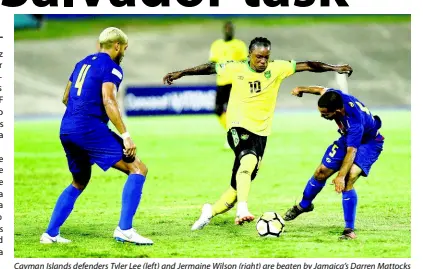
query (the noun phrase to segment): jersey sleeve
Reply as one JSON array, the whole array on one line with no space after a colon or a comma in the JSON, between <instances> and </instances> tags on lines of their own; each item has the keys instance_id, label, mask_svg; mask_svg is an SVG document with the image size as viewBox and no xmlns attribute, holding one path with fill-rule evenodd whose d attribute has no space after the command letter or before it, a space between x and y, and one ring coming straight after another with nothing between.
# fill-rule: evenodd
<instances>
[{"instance_id":1,"label":"jersey sleeve","mask_svg":"<svg viewBox=\"0 0 423 269\"><path fill-rule=\"evenodd\" d=\"M352 147L357 148L360 146L362 139L364 131L364 126L362 121L362 117L360 112L354 104L353 105L349 104L349 109L348 107L347 113L349 114L349 118L347 122L348 124L348 130L346 139L347 141L347 147Z\"/></svg>"},{"instance_id":2,"label":"jersey sleeve","mask_svg":"<svg viewBox=\"0 0 423 269\"><path fill-rule=\"evenodd\" d=\"M123 73L122 68L116 65L111 65L104 69L103 79L102 83L105 83L110 82L115 84L118 89L123 79Z\"/></svg>"},{"instance_id":3,"label":"jersey sleeve","mask_svg":"<svg viewBox=\"0 0 423 269\"><path fill-rule=\"evenodd\" d=\"M360 123L349 123L350 125L347 135L347 147L352 147L357 148L360 146L364 131L364 128L362 124Z\"/></svg>"},{"instance_id":4,"label":"jersey sleeve","mask_svg":"<svg viewBox=\"0 0 423 269\"><path fill-rule=\"evenodd\" d=\"M284 78L288 77L294 74L296 70L296 61L294 60L289 61L281 60L278 60L274 61L278 64L279 70L279 74Z\"/></svg>"}]
</instances>

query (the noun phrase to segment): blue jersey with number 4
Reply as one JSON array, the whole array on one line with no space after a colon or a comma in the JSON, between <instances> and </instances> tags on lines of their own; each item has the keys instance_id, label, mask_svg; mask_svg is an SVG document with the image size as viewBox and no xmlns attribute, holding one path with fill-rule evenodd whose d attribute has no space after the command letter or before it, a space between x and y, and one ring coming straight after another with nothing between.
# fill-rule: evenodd
<instances>
[{"instance_id":1,"label":"blue jersey with number 4","mask_svg":"<svg viewBox=\"0 0 423 269\"><path fill-rule=\"evenodd\" d=\"M376 138L381 127L381 119L377 116L373 116L369 110L363 103L353 96L346 94L339 90L333 89L329 89L326 91L333 91L341 95L343 101L345 112L345 116L341 117L340 120L336 120L339 128L339 132L346 137L346 143L347 147L353 147L358 148L360 145Z\"/></svg>"},{"instance_id":2,"label":"blue jersey with number 4","mask_svg":"<svg viewBox=\"0 0 423 269\"><path fill-rule=\"evenodd\" d=\"M74 70L69 79L72 84L70 90L66 111L63 117L60 132L62 134L78 133L83 132L88 132L100 125L107 125L109 119L105 110L102 97L102 84L109 82L114 83L118 90L123 78L123 72L120 66L114 62L108 54L104 53L96 53L88 56L76 64Z\"/></svg>"}]
</instances>

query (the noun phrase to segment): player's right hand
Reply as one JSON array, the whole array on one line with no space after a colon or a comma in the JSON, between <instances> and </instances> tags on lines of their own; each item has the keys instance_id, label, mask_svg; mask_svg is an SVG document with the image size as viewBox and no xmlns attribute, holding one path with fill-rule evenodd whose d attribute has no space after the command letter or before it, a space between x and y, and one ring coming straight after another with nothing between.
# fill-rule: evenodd
<instances>
[{"instance_id":1,"label":"player's right hand","mask_svg":"<svg viewBox=\"0 0 423 269\"><path fill-rule=\"evenodd\" d=\"M132 141L131 137L128 137L124 139L124 145L125 149L124 150L124 154L129 158L134 158L136 154L136 146L134 142Z\"/></svg>"},{"instance_id":2,"label":"player's right hand","mask_svg":"<svg viewBox=\"0 0 423 269\"><path fill-rule=\"evenodd\" d=\"M337 67L337 72L340 74L347 74L349 78L353 72L353 71L352 67L347 64L343 65L341 65Z\"/></svg>"},{"instance_id":3,"label":"player's right hand","mask_svg":"<svg viewBox=\"0 0 423 269\"><path fill-rule=\"evenodd\" d=\"M296 87L296 88L292 90L291 94L298 97L302 97L303 95L303 93L300 88Z\"/></svg>"},{"instance_id":4,"label":"player's right hand","mask_svg":"<svg viewBox=\"0 0 423 269\"><path fill-rule=\"evenodd\" d=\"M182 72L173 72L171 73L167 73L169 74L165 75L163 79L163 83L166 84L170 85L174 82L173 81L178 79L182 77Z\"/></svg>"}]
</instances>

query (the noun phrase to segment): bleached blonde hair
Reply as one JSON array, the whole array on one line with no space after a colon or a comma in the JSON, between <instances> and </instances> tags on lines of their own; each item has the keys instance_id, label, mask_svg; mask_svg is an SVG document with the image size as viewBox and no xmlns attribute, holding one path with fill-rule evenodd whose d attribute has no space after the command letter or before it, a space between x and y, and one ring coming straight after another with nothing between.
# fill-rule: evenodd
<instances>
[{"instance_id":1,"label":"bleached blonde hair","mask_svg":"<svg viewBox=\"0 0 423 269\"><path fill-rule=\"evenodd\" d=\"M98 41L100 45L100 49L101 48L109 49L114 43L118 42L121 44L128 44L128 38L127 36L121 29L113 27L109 27L109 28L104 29L101 33Z\"/></svg>"}]
</instances>

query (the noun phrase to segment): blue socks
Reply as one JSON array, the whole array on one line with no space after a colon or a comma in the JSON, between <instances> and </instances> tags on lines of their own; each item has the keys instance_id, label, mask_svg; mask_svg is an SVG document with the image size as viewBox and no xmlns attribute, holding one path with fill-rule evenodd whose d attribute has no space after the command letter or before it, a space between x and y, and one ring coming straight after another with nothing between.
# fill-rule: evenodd
<instances>
[{"instance_id":1,"label":"blue socks","mask_svg":"<svg viewBox=\"0 0 423 269\"><path fill-rule=\"evenodd\" d=\"M311 204L314 199L321 190L322 190L326 183L326 181L322 181L316 180L313 176L308 182L305 188L303 193L303 197L300 203L299 204L301 208L305 209L311 206Z\"/></svg>"},{"instance_id":2,"label":"blue socks","mask_svg":"<svg viewBox=\"0 0 423 269\"><path fill-rule=\"evenodd\" d=\"M82 192L82 191L76 188L72 185L69 185L62 193L57 200L56 205L53 211L51 219L48 227L46 233L53 237L57 236L59 234L59 230L72 211L75 203L77 199Z\"/></svg>"},{"instance_id":3,"label":"blue socks","mask_svg":"<svg viewBox=\"0 0 423 269\"><path fill-rule=\"evenodd\" d=\"M119 228L122 230L127 230L132 228L133 218L136 212L141 199L142 191L145 180L145 176L138 174L130 174L128 178L123 189L122 198L122 207L120 219L119 224Z\"/></svg>"},{"instance_id":4,"label":"blue socks","mask_svg":"<svg viewBox=\"0 0 423 269\"><path fill-rule=\"evenodd\" d=\"M353 189L349 191L344 191L342 194L342 203L343 207L345 224L345 228L347 228L354 229L356 213L356 211L358 199L355 189Z\"/></svg>"}]
</instances>

